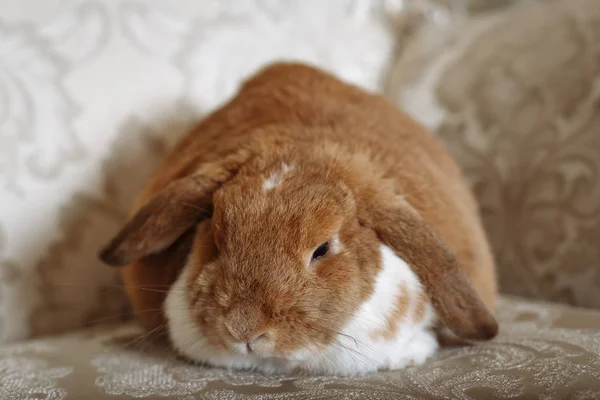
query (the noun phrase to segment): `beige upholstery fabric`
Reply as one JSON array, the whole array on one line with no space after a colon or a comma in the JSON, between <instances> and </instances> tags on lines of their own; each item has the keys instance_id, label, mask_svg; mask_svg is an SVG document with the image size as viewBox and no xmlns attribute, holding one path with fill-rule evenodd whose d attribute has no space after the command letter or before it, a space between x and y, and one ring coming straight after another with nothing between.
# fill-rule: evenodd
<instances>
[{"instance_id":1,"label":"beige upholstery fabric","mask_svg":"<svg viewBox=\"0 0 600 400\"><path fill-rule=\"evenodd\" d=\"M232 93L238 80L259 64L276 57L299 55L368 88L376 88L392 42L381 16L383 0L304 0L300 1L238 0L173 1L168 9L156 2L131 0L90 0L82 1L0 0L0 307L0 340L53 332L128 316L128 309L115 273L96 262L95 251L122 220L130 200L165 149L192 121ZM600 305L598 188L600 21L597 0L538 0L548 6L477 18L444 34L424 29L402 48L404 57L394 66L390 95L439 134L466 168L482 202L486 223L499 258L504 289L579 304ZM438 399L600 399L600 312L505 298L499 304L500 337L481 346L446 349L422 366L356 378L267 376L193 366L182 361L133 325L98 328L0 347L0 399L28 400L164 398L229 400ZM457 4L461 1L417 0L410 2L434 11L430 4ZM306 21L311 20L314 38L305 36ZM468 0L474 10L487 0ZM322 11L318 19L308 10ZM515 0L494 0L495 5Z\"/></svg>"},{"instance_id":2,"label":"beige upholstery fabric","mask_svg":"<svg viewBox=\"0 0 600 400\"><path fill-rule=\"evenodd\" d=\"M505 292L554 300L583 306L600 307L600 158L600 7L597 0L549 0L535 2L500 13L484 14L446 31L425 30L405 48L393 67L388 93L391 98L433 130L462 164L472 183L481 205L486 227L498 260L501 287Z\"/></svg>"},{"instance_id":3,"label":"beige upholstery fabric","mask_svg":"<svg viewBox=\"0 0 600 400\"><path fill-rule=\"evenodd\" d=\"M81 332L61 337L43 339L0 348L0 399L127 399L132 397L185 399L238 400L312 400L354 399L361 400L434 399L482 399L507 398L532 399L597 399L600 395L600 312L586 312L561 306L543 305L505 298L500 304L501 335L493 342L482 346L448 349L423 365L400 371L355 378L262 376L247 372L230 372L190 365L175 358L172 354L153 346L147 336L140 335L138 329L132 326Z\"/></svg>"}]
</instances>

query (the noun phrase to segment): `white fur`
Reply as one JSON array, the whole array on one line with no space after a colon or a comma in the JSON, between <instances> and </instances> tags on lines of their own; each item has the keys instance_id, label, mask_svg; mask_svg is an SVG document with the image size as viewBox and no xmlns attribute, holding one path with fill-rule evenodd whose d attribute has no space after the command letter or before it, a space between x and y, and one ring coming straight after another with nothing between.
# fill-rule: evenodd
<instances>
[{"instance_id":1,"label":"white fur","mask_svg":"<svg viewBox=\"0 0 600 400\"><path fill-rule=\"evenodd\" d=\"M210 346L191 316L185 294L190 269L187 265L171 289L166 301L165 306L171 340L173 344L181 353L194 360L222 367L237 369L255 369L268 373L289 373L297 370L310 373L321 373L341 375L350 375L372 372L382 369L395 369L404 367L410 364L419 364L435 353L438 347L434 334L430 330L435 318L433 310L428 303L424 319L415 323L416 306L422 287L417 278L406 262L399 257L388 247L382 245L381 250L383 267L377 277L375 289L369 300L364 304L342 330L333 343L325 349L302 349L288 359L274 358L262 358L249 354L240 355L216 350ZM385 327L387 318L394 310L401 286L406 288L409 300L409 306L398 325L399 329L392 340L386 340L380 335L372 335L380 328Z\"/></svg>"},{"instance_id":2,"label":"white fur","mask_svg":"<svg viewBox=\"0 0 600 400\"><path fill-rule=\"evenodd\" d=\"M281 171L272 173L263 183L263 190L266 192L274 189L280 185L285 177L289 172L294 168L285 163L281 164Z\"/></svg>"},{"instance_id":3,"label":"white fur","mask_svg":"<svg viewBox=\"0 0 600 400\"><path fill-rule=\"evenodd\" d=\"M277 187L281 182L281 176L278 174L271 174L263 183L263 190L265 191L269 191Z\"/></svg>"},{"instance_id":4,"label":"white fur","mask_svg":"<svg viewBox=\"0 0 600 400\"><path fill-rule=\"evenodd\" d=\"M407 263L386 246L381 246L381 252L383 267L377 278L374 292L369 300L357 311L356 316L347 324L338 338L340 345L331 346L322 358L328 363L328 370L343 374L365 373L381 369L398 369L413 363L420 364L437 350L438 345L434 335L429 329L433 324L435 316L432 308L428 303L423 321L415 323L413 318L420 293L423 289L417 277ZM372 339L372 333L385 326L388 317L394 310L400 291L401 284L407 289L409 301L408 311L403 315L396 337L388 341L382 338Z\"/></svg>"}]
</instances>

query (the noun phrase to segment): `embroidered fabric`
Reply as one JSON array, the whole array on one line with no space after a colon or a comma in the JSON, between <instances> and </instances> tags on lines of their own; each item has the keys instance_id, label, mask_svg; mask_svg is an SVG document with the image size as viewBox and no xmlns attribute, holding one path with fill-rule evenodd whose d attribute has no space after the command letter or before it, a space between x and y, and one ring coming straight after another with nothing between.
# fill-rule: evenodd
<instances>
[{"instance_id":1,"label":"embroidered fabric","mask_svg":"<svg viewBox=\"0 0 600 400\"><path fill-rule=\"evenodd\" d=\"M516 298L503 298L499 304L500 336L491 343L469 347L446 348L437 356L422 365L401 370L351 378L296 376L266 376L250 372L235 372L187 364L134 325L124 325L109 329L101 328L0 348L3 361L0 367L0 397L10 399L102 399L151 398L235 400L291 400L354 399L388 400L405 399L483 399L506 398L541 399L592 399L600 397L600 312L526 301Z\"/></svg>"},{"instance_id":2,"label":"embroidered fabric","mask_svg":"<svg viewBox=\"0 0 600 400\"><path fill-rule=\"evenodd\" d=\"M596 245L600 240L600 137L597 130L600 125L600 9L596 0L531 0L500 11L473 15L461 23L441 30L428 26L404 48L392 68L387 95L432 130L461 164L471 182L481 207L485 226L497 260L501 288L504 292L587 307L600 308L600 247Z\"/></svg>"}]
</instances>

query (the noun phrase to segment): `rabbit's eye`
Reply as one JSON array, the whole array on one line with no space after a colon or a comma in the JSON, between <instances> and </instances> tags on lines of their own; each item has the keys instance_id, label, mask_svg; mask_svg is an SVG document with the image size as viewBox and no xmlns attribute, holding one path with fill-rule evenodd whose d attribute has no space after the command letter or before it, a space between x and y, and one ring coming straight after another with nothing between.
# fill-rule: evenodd
<instances>
[{"instance_id":1,"label":"rabbit's eye","mask_svg":"<svg viewBox=\"0 0 600 400\"><path fill-rule=\"evenodd\" d=\"M314 261L319 259L323 257L328 253L329 249L329 242L324 242L326 243L321 244L313 253L311 261Z\"/></svg>"}]
</instances>

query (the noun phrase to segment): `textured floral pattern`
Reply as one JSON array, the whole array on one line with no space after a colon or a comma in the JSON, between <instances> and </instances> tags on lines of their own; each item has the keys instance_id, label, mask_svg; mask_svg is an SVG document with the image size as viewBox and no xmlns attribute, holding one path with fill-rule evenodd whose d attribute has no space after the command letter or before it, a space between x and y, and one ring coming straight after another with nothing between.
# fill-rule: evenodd
<instances>
[{"instance_id":1,"label":"textured floral pattern","mask_svg":"<svg viewBox=\"0 0 600 400\"><path fill-rule=\"evenodd\" d=\"M281 387L283 378L258 375L248 372L238 372L187 365L175 361L171 355L166 355L162 352L155 354L145 354L133 351L105 353L91 361L101 375L94 383L110 394L123 394L135 397L142 397L151 395L170 396L175 395L179 396L190 395L204 389L210 382L219 381L231 386L242 386L257 385L263 387Z\"/></svg>"},{"instance_id":2,"label":"textured floral pattern","mask_svg":"<svg viewBox=\"0 0 600 400\"><path fill-rule=\"evenodd\" d=\"M0 348L0 356L11 361L0 366L0 393L5 398L27 398L28 388L46 388L44 393L55 393L75 399L171 398L181 400L203 399L260 400L300 400L369 399L373 400L420 399L462 399L467 400L498 398L543 399L597 399L600 395L600 312L575 309L562 306L528 302L514 298L503 298L499 305L500 335L494 342L468 347L448 348L421 366L353 378L297 376L266 376L248 371L236 372L188 364L174 356L167 348L132 324L112 328L96 328L59 337L38 340L28 343Z\"/></svg>"},{"instance_id":3,"label":"textured floral pattern","mask_svg":"<svg viewBox=\"0 0 600 400\"><path fill-rule=\"evenodd\" d=\"M36 357L24 356L23 353L36 356L41 356L57 351L50 346L39 342L29 345L18 345L10 348L0 349L0 356L2 360L0 367L0 398L13 400L28 399L59 400L66 398L67 390L57 384L57 380L72 373L73 367L60 367L50 365L48 361Z\"/></svg>"},{"instance_id":4,"label":"textured floral pattern","mask_svg":"<svg viewBox=\"0 0 600 400\"><path fill-rule=\"evenodd\" d=\"M2 133L0 137L0 176L5 189L19 192L23 192L27 175L32 175L37 178L48 179L56 177L65 163L73 162L76 158L81 156L81 148L75 136L71 125L75 110L73 103L62 86L62 80L66 72L66 66L48 48L44 47L42 38L23 29L8 25L0 24L0 99L0 129Z\"/></svg>"},{"instance_id":5,"label":"textured floral pattern","mask_svg":"<svg viewBox=\"0 0 600 400\"><path fill-rule=\"evenodd\" d=\"M231 95L241 80L255 68L277 58L299 58L318 64L366 87L377 89L395 39L386 20L386 0L281 1L263 0L208 0L204 1L180 0L169 2L129 0L0 0L0 205L0 341L56 332L97 322L105 322L129 315L116 271L98 263L94 255L124 219L131 202L163 153L191 124Z\"/></svg>"},{"instance_id":6,"label":"textured floral pattern","mask_svg":"<svg viewBox=\"0 0 600 400\"><path fill-rule=\"evenodd\" d=\"M76 94L70 89L69 77L102 48L106 24L100 7L79 2L56 4L51 8L29 4L0 1L0 197L2 206L0 210L0 228L3 244L0 253L0 298L0 341L21 338L30 334L29 315L40 299L36 287L40 280L35 271L35 265L45 250L45 246L57 236L54 218L60 203L68 194L68 188L73 182L74 167L83 163L88 155L77 126L81 112ZM37 12L20 13L25 8Z\"/></svg>"},{"instance_id":7,"label":"textured floral pattern","mask_svg":"<svg viewBox=\"0 0 600 400\"><path fill-rule=\"evenodd\" d=\"M200 12L184 18L156 4L134 1L122 3L123 23L130 39L144 52L166 56L183 73L186 102L201 110L207 110L224 101L235 93L240 79L244 79L258 68L273 59L294 59L316 64L335 72L343 78L372 89L378 89L382 65L387 59L392 44L385 18L385 0L333 0L326 2L318 0L296 0L284 2L268 0L254 0L236 1L233 8L226 2L212 0L204 3L206 8ZM359 58L356 52L357 48L362 50ZM335 23L335 30L330 29L331 23ZM215 63L215 55L222 59ZM353 42L353 46L341 45Z\"/></svg>"},{"instance_id":8,"label":"textured floral pattern","mask_svg":"<svg viewBox=\"0 0 600 400\"><path fill-rule=\"evenodd\" d=\"M600 254L597 244L600 240L600 116L600 8L595 0L536 1L499 13L481 15L443 33L427 30L406 47L393 69L389 94L403 107L435 131L463 166L470 178L481 205L486 227L498 260L501 287L506 292L560 301L581 306L600 307Z\"/></svg>"},{"instance_id":9,"label":"textured floral pattern","mask_svg":"<svg viewBox=\"0 0 600 400\"><path fill-rule=\"evenodd\" d=\"M391 372L352 379L329 377L266 377L260 374L238 373L183 364L166 355L162 350L151 350L150 355L125 352L106 354L94 359L93 363L103 375L96 383L112 394L123 393L135 396L145 395L192 394L202 390L204 398L227 399L297 399L350 398L397 399L399 395L414 399L450 397L460 399L525 396L531 392L548 399L559 398L568 393L593 389L600 395L600 316L596 314L575 315L574 320L590 318L578 330L560 327L561 320L570 310L509 299L504 299L499 306L502 334L495 342L485 345L444 350L440 355L421 366L410 368L400 372ZM261 393L250 397L245 389L252 386L262 387ZM219 390L208 390L210 382L230 387Z\"/></svg>"}]
</instances>

